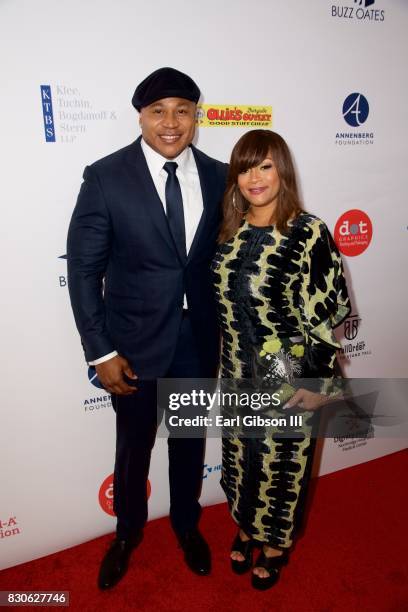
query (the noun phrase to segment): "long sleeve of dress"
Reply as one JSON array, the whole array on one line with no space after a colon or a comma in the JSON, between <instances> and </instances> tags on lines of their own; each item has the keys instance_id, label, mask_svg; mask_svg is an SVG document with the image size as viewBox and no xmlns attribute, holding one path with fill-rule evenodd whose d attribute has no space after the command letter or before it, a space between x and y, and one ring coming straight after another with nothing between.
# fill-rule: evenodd
<instances>
[{"instance_id":1,"label":"long sleeve of dress","mask_svg":"<svg viewBox=\"0 0 408 612\"><path fill-rule=\"evenodd\" d=\"M350 314L350 304L340 254L326 225L319 218L309 225L309 232L306 241L302 266L302 280L300 296L303 323L308 345L308 355L312 371L316 371L316 376L329 377L333 375L333 369L336 357L336 350L341 346L332 331Z\"/></svg>"}]
</instances>

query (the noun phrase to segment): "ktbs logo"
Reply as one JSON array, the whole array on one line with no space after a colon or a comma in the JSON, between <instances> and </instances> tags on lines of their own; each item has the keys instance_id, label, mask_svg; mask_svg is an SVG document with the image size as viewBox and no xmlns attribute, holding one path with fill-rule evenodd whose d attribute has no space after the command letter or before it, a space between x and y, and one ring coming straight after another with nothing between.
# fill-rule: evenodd
<instances>
[{"instance_id":1,"label":"ktbs logo","mask_svg":"<svg viewBox=\"0 0 408 612\"><path fill-rule=\"evenodd\" d=\"M111 516L116 516L113 508L114 498L113 473L104 480L99 490L98 498L100 506L102 510ZM149 499L151 492L151 485L149 479L147 482L147 499Z\"/></svg>"},{"instance_id":2,"label":"ktbs logo","mask_svg":"<svg viewBox=\"0 0 408 612\"><path fill-rule=\"evenodd\" d=\"M371 220L365 212L357 209L353 209L344 213L337 221L334 232L334 239L341 253L347 256L357 256L364 252L368 247L371 241L373 232Z\"/></svg>"},{"instance_id":3,"label":"ktbs logo","mask_svg":"<svg viewBox=\"0 0 408 612\"><path fill-rule=\"evenodd\" d=\"M84 98L78 88L61 84L56 84L52 86L49 84L40 86L45 138L46 142L71 144L86 133L89 126L96 122L103 122L115 120L117 119L116 111L112 110L94 108L94 104L91 100Z\"/></svg>"},{"instance_id":4,"label":"ktbs logo","mask_svg":"<svg viewBox=\"0 0 408 612\"><path fill-rule=\"evenodd\" d=\"M55 142L55 130L53 110L52 102L51 85L41 85L41 95L43 115L44 126L45 134L45 138L46 142Z\"/></svg>"},{"instance_id":5,"label":"ktbs logo","mask_svg":"<svg viewBox=\"0 0 408 612\"><path fill-rule=\"evenodd\" d=\"M345 100L343 104L343 117L348 124L353 127L358 127L365 123L369 114L369 105L365 96L360 93L351 93Z\"/></svg>"}]
</instances>

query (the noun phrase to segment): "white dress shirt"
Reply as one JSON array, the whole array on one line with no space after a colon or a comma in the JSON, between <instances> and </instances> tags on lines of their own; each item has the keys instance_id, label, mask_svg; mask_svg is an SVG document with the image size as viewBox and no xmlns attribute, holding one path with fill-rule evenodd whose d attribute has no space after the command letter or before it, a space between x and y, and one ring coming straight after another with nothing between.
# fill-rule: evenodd
<instances>
[{"instance_id":1,"label":"white dress shirt","mask_svg":"<svg viewBox=\"0 0 408 612\"><path fill-rule=\"evenodd\" d=\"M203 211L203 202L200 182L197 168L192 150L189 146L181 152L176 158L169 160L164 157L149 146L142 138L141 143L142 150L145 156L149 171L160 199L166 213L165 189L168 173L162 168L167 161L175 161L178 165L176 173L180 185L183 201L186 241L186 250L188 255L190 249ZM119 353L114 351L89 363L89 365L97 365L112 358ZM185 294L184 297L184 308L187 308L187 302Z\"/></svg>"}]
</instances>

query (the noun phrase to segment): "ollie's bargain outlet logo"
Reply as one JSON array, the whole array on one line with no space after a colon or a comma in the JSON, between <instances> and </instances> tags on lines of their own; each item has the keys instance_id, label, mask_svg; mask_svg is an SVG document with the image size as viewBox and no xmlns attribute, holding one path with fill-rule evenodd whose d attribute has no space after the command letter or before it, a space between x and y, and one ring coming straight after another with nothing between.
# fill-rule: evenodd
<instances>
[{"instance_id":1,"label":"ollie's bargain outlet logo","mask_svg":"<svg viewBox=\"0 0 408 612\"><path fill-rule=\"evenodd\" d=\"M334 232L334 239L341 253L347 256L357 256L364 252L368 247L371 241L373 232L371 220L365 212L357 209L353 209L346 212L339 218L336 224Z\"/></svg>"},{"instance_id":2,"label":"ollie's bargain outlet logo","mask_svg":"<svg viewBox=\"0 0 408 612\"><path fill-rule=\"evenodd\" d=\"M104 480L100 488L99 493L99 503L103 511L111 516L115 516L113 508L114 495L113 484L113 479L114 475L112 473ZM147 482L147 499L149 499L151 492L151 487L149 479Z\"/></svg>"},{"instance_id":3,"label":"ollie's bargain outlet logo","mask_svg":"<svg viewBox=\"0 0 408 612\"><path fill-rule=\"evenodd\" d=\"M197 106L196 118L196 122L199 127L257 127L270 128L272 125L272 106L244 105L217 105L201 104Z\"/></svg>"}]
</instances>

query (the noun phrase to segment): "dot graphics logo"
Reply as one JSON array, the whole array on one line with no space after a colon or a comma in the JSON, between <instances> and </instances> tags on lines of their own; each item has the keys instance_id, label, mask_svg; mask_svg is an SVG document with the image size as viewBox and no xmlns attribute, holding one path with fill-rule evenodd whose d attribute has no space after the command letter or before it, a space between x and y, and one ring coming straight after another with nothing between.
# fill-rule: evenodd
<instances>
[{"instance_id":1,"label":"dot graphics logo","mask_svg":"<svg viewBox=\"0 0 408 612\"><path fill-rule=\"evenodd\" d=\"M100 487L98 497L100 506L102 510L111 516L115 516L115 513L113 509L114 495L113 481L114 475L112 474L105 479ZM151 494L151 485L149 479L147 482L147 499L149 499Z\"/></svg>"},{"instance_id":2,"label":"dot graphics logo","mask_svg":"<svg viewBox=\"0 0 408 612\"><path fill-rule=\"evenodd\" d=\"M371 241L373 232L371 220L365 212L357 209L353 209L344 213L337 221L334 232L334 239L341 253L347 256L353 257L362 254L368 247Z\"/></svg>"}]
</instances>

